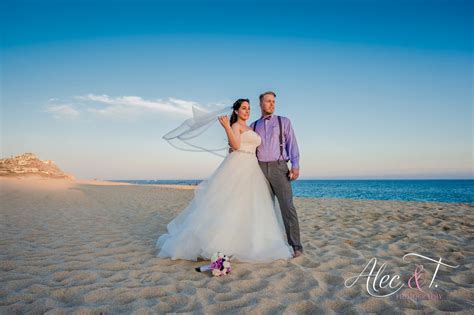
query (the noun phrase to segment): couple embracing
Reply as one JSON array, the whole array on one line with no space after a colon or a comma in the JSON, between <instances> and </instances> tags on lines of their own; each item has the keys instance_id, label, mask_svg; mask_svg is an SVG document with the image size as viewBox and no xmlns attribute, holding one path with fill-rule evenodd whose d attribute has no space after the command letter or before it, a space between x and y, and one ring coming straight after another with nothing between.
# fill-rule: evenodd
<instances>
[{"instance_id":1,"label":"couple embracing","mask_svg":"<svg viewBox=\"0 0 474 315\"><path fill-rule=\"evenodd\" d=\"M279 259L286 259L303 255L303 248L301 243L298 218L293 202L291 182L299 177L299 153L296 138L290 120L274 114L276 94L271 91L260 94L261 117L249 126L247 122L250 116L250 103L248 99L239 99L233 104L231 117L219 115L218 120L224 129L230 146L229 153L209 178L199 184L195 190L195 195L190 204L167 225L167 232L158 238L155 246L160 250L157 257L168 257L175 259L197 260L199 258L208 259L217 251L232 255L234 260L252 262L267 262ZM291 160L291 170L286 164Z\"/></svg>"}]
</instances>

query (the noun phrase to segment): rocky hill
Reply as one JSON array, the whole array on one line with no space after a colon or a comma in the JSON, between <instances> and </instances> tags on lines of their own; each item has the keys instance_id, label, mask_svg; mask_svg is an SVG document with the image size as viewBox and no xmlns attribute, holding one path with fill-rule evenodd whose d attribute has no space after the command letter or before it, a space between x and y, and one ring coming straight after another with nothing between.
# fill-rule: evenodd
<instances>
[{"instance_id":1,"label":"rocky hill","mask_svg":"<svg viewBox=\"0 0 474 315\"><path fill-rule=\"evenodd\" d=\"M15 177L21 177L38 176L48 178L75 179L73 175L65 173L58 168L52 160L40 160L32 153L26 153L21 155L9 158L0 159L0 176Z\"/></svg>"}]
</instances>

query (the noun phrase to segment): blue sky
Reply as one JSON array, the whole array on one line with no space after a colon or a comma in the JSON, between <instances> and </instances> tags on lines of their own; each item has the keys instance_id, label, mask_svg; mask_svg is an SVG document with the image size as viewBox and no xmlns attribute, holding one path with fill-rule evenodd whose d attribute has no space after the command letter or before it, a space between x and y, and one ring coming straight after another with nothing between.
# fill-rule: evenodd
<instances>
[{"instance_id":1,"label":"blue sky","mask_svg":"<svg viewBox=\"0 0 474 315\"><path fill-rule=\"evenodd\" d=\"M277 93L277 113L291 118L297 136L301 155L301 178L473 178L473 1L187 1L151 2L74 1L3 1L1 6L2 158L31 151L43 159L52 159L64 170L82 178L125 179L185 179L206 178L223 160L210 154L178 151L160 137L189 117L191 105L231 104L236 98L247 97L251 99L252 121L259 117L258 94L270 88Z\"/></svg>"}]
</instances>

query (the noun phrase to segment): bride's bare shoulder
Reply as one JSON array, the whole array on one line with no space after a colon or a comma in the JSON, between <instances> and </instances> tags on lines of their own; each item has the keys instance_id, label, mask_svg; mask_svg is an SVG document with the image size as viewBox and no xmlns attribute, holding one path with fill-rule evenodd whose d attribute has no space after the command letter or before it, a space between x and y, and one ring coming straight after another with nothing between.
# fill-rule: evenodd
<instances>
[{"instance_id":1,"label":"bride's bare shoulder","mask_svg":"<svg viewBox=\"0 0 474 315\"><path fill-rule=\"evenodd\" d=\"M234 123L231 127L234 133L234 134L239 135L240 135L242 131L241 132L241 127L238 123Z\"/></svg>"},{"instance_id":2,"label":"bride's bare shoulder","mask_svg":"<svg viewBox=\"0 0 474 315\"><path fill-rule=\"evenodd\" d=\"M235 134L241 134L247 131L252 130L252 129L247 126L243 126L239 124L235 123L231 127Z\"/></svg>"}]
</instances>

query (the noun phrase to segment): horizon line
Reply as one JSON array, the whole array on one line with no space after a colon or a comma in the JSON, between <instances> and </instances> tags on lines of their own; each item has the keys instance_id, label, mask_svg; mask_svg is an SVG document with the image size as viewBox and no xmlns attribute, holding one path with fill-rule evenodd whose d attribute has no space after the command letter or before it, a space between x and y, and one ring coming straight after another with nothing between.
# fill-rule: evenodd
<instances>
[{"instance_id":1,"label":"horizon line","mask_svg":"<svg viewBox=\"0 0 474 315\"><path fill-rule=\"evenodd\" d=\"M295 181L308 180L474 180L474 178L300 178ZM132 181L136 180L143 181L190 181L207 180L206 179L100 179L107 181ZM93 180L99 178L94 178Z\"/></svg>"}]
</instances>

